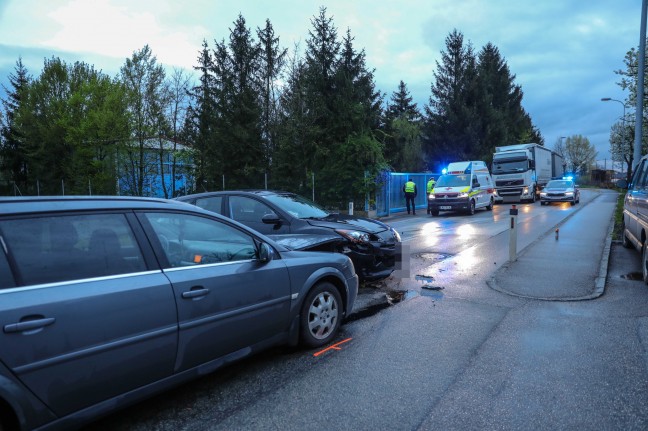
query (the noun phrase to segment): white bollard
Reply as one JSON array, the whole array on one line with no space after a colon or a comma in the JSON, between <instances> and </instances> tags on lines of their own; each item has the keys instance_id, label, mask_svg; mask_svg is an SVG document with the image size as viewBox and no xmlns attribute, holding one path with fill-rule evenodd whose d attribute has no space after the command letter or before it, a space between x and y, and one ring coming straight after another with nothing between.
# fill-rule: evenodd
<instances>
[{"instance_id":1,"label":"white bollard","mask_svg":"<svg viewBox=\"0 0 648 431\"><path fill-rule=\"evenodd\" d=\"M349 202L348 207L348 213L349 215L353 215L353 202Z\"/></svg>"},{"instance_id":2,"label":"white bollard","mask_svg":"<svg viewBox=\"0 0 648 431\"><path fill-rule=\"evenodd\" d=\"M514 262L517 258L517 252L516 248L517 244L517 229L516 222L518 213L518 209L513 204L509 212L510 214L510 235L509 240L510 238L509 245L509 261Z\"/></svg>"}]
</instances>

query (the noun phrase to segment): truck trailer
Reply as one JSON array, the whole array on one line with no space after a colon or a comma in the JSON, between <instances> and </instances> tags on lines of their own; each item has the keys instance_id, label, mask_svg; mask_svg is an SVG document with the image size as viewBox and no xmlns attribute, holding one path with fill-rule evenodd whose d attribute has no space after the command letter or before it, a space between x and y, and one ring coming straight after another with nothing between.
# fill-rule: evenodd
<instances>
[{"instance_id":1,"label":"truck trailer","mask_svg":"<svg viewBox=\"0 0 648 431\"><path fill-rule=\"evenodd\" d=\"M564 170L564 162L562 156L555 152L536 143L529 143L496 147L496 151L493 156L492 176L495 183L496 193L499 201L508 202L535 202L540 192L547 182L553 178L562 177Z\"/></svg>"}]
</instances>

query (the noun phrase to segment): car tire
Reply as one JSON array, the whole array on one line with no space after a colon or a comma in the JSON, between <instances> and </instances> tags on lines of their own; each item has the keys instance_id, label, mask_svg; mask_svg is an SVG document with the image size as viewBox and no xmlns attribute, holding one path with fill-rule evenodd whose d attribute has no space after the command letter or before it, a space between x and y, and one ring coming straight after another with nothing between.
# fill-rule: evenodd
<instances>
[{"instance_id":1,"label":"car tire","mask_svg":"<svg viewBox=\"0 0 648 431\"><path fill-rule=\"evenodd\" d=\"M328 282L321 282L314 287L307 295L302 306L300 318L300 339L302 344L309 347L319 347L328 343L334 338L337 333L340 326L343 315L342 303L340 294L335 286Z\"/></svg>"},{"instance_id":2,"label":"car tire","mask_svg":"<svg viewBox=\"0 0 648 431\"><path fill-rule=\"evenodd\" d=\"M629 249L633 246L631 242L628 238L625 232L625 222L622 222L621 230L622 240L622 246Z\"/></svg>"},{"instance_id":3,"label":"car tire","mask_svg":"<svg viewBox=\"0 0 648 431\"><path fill-rule=\"evenodd\" d=\"M576 204L576 200L574 198L571 202L570 200L570 205L573 206Z\"/></svg>"},{"instance_id":4,"label":"car tire","mask_svg":"<svg viewBox=\"0 0 648 431\"><path fill-rule=\"evenodd\" d=\"M648 240L647 240L643 242L642 249L641 258L642 270L642 277L645 284L648 284Z\"/></svg>"},{"instance_id":5,"label":"car tire","mask_svg":"<svg viewBox=\"0 0 648 431\"><path fill-rule=\"evenodd\" d=\"M469 205L468 214L470 215L474 215L475 213L475 202L474 200L470 200Z\"/></svg>"},{"instance_id":6,"label":"car tire","mask_svg":"<svg viewBox=\"0 0 648 431\"><path fill-rule=\"evenodd\" d=\"M489 204L486 208L486 210L490 211L493 210L494 203L494 199L491 197L490 199L490 203Z\"/></svg>"}]
</instances>

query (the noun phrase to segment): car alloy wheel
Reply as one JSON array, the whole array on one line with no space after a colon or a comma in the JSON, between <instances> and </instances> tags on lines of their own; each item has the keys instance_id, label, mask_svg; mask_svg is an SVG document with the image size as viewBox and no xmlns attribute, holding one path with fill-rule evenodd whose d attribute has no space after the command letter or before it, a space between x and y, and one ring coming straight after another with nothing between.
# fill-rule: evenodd
<instances>
[{"instance_id":1,"label":"car alloy wheel","mask_svg":"<svg viewBox=\"0 0 648 431\"><path fill-rule=\"evenodd\" d=\"M338 331L342 319L341 298L337 289L333 284L326 282L322 282L315 286L308 294L302 307L302 312L300 318L300 335L302 343L311 347L318 347L331 341Z\"/></svg>"}]
</instances>

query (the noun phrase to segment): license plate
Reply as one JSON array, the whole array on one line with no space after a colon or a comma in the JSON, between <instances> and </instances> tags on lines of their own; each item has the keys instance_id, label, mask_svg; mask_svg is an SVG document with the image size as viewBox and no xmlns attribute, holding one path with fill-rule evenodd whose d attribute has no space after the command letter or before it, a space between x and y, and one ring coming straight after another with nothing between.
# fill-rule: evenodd
<instances>
[{"instance_id":1,"label":"license plate","mask_svg":"<svg viewBox=\"0 0 648 431\"><path fill-rule=\"evenodd\" d=\"M452 207L450 206L440 206L440 210L451 210Z\"/></svg>"}]
</instances>

